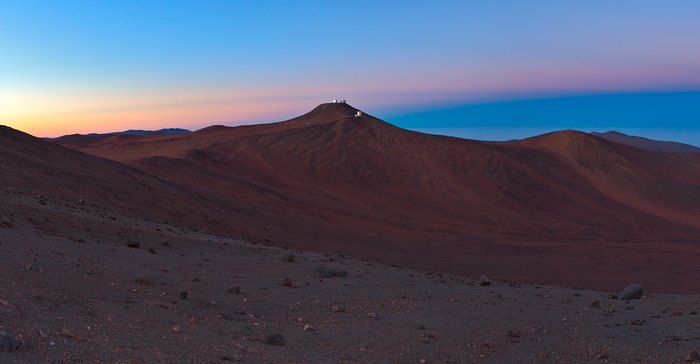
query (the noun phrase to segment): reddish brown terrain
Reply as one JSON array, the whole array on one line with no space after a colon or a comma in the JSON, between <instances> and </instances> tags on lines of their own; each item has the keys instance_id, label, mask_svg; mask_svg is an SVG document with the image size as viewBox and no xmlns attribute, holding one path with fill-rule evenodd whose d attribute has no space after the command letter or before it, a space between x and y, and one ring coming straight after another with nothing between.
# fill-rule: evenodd
<instances>
[{"instance_id":1,"label":"reddish brown terrain","mask_svg":"<svg viewBox=\"0 0 700 364\"><path fill-rule=\"evenodd\" d=\"M614 131L610 131L606 132L592 132L591 134L611 141L636 147L643 149L673 153L696 154L700 153L700 148L687 144L669 141L659 141L646 138L628 135Z\"/></svg>"},{"instance_id":2,"label":"reddish brown terrain","mask_svg":"<svg viewBox=\"0 0 700 364\"><path fill-rule=\"evenodd\" d=\"M483 274L513 281L611 289L632 281L641 281L654 290L668 292L699 292L700 282L676 277L699 274L700 237L700 162L692 157L639 149L575 131L563 131L520 141L493 143L422 134L395 127L369 115L354 117L357 110L346 104L324 104L305 115L280 123L235 127L213 126L189 134L116 137L82 144L74 140L67 145L87 153L121 162L214 201L220 206L220 212L206 213L211 225L206 229L280 246L353 255L392 264L472 276ZM189 214L193 220L205 212Z\"/></svg>"},{"instance_id":3,"label":"reddish brown terrain","mask_svg":"<svg viewBox=\"0 0 700 364\"><path fill-rule=\"evenodd\" d=\"M643 150L569 130L511 143L486 143L403 131L370 116L353 117L356 110L344 104L325 104L305 116L280 123L231 128L213 127L182 135L113 136L87 142L72 137L74 150L0 126L0 278L0 363L215 363L237 361L252 363L459 363L482 362L621 363L694 361L700 338L696 317L700 307L699 296L663 292L699 293L700 284L693 279L698 273L698 161L683 156ZM635 281L646 287L643 299L627 301L611 298L605 290L617 292ZM473 279L483 273L495 280L489 286Z\"/></svg>"},{"instance_id":4,"label":"reddish brown terrain","mask_svg":"<svg viewBox=\"0 0 700 364\"><path fill-rule=\"evenodd\" d=\"M700 309L699 296L646 293L644 299L627 302L609 298L605 292L497 282L485 287L466 277L396 268L341 255L292 251L249 243L137 218L102 206L38 194L27 189L3 187L0 191L0 278L0 363L146 363L443 363L677 363L698 350L700 335L696 314ZM341 272L336 278L319 267Z\"/></svg>"}]
</instances>

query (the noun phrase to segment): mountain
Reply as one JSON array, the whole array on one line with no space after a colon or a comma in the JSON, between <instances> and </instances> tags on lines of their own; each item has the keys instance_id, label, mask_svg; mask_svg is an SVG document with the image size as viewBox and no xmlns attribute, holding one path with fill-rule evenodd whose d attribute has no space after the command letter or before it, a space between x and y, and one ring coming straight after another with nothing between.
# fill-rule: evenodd
<instances>
[{"instance_id":1,"label":"mountain","mask_svg":"<svg viewBox=\"0 0 700 364\"><path fill-rule=\"evenodd\" d=\"M669 141L660 141L634 136L627 135L616 131L608 131L603 133L597 132L593 132L590 134L618 143L628 145L643 149L671 153L689 153L700 154L700 148L687 144Z\"/></svg>"},{"instance_id":2,"label":"mountain","mask_svg":"<svg viewBox=\"0 0 700 364\"><path fill-rule=\"evenodd\" d=\"M10 128L0 125L0 162L3 166L0 176L0 186L13 188L34 196L39 200L50 198L73 202L77 201L94 207L96 214L104 215L109 211L117 211L153 221L175 223L182 226L199 228L220 232L229 232L236 229L216 229L220 225L209 216L222 216L235 215L236 212L224 208L211 196L207 196L123 164L70 149Z\"/></svg>"},{"instance_id":3,"label":"mountain","mask_svg":"<svg viewBox=\"0 0 700 364\"><path fill-rule=\"evenodd\" d=\"M131 136L158 135L172 135L189 133L189 130L178 128L164 128L166 129L154 130L128 130L120 132L105 133L101 134L96 133L84 134L75 134L67 135L56 138L47 138L45 139L51 141L74 148L79 148L111 138L120 139L127 139Z\"/></svg>"},{"instance_id":4,"label":"mountain","mask_svg":"<svg viewBox=\"0 0 700 364\"><path fill-rule=\"evenodd\" d=\"M75 148L81 151L124 163L193 191L216 198L226 208L244 213L231 217L216 217L216 221L236 221L246 235L271 244L347 254L425 269L464 274L486 274L513 280L604 288L642 278L661 289L682 290L700 285L689 281L668 283L670 275L698 271L692 255L700 253L697 237L700 230L700 164L697 159L634 148L581 132L565 131L514 142L481 142L419 133L401 129L366 114L355 116L358 110L347 104L323 104L306 114L284 122L236 127L214 126L186 134L135 136L102 140ZM661 275L651 267L664 270Z\"/></svg>"}]
</instances>

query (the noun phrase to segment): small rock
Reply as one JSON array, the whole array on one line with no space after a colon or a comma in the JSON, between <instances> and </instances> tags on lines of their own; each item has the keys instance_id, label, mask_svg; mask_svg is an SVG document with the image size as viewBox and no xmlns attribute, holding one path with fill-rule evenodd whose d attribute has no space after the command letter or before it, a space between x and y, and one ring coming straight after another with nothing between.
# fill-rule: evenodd
<instances>
[{"instance_id":1,"label":"small rock","mask_svg":"<svg viewBox=\"0 0 700 364\"><path fill-rule=\"evenodd\" d=\"M198 277L194 277L193 279L192 277L192 282L201 282L201 279Z\"/></svg>"},{"instance_id":2,"label":"small rock","mask_svg":"<svg viewBox=\"0 0 700 364\"><path fill-rule=\"evenodd\" d=\"M157 254L156 250L153 248L149 248L148 251L149 253L153 254Z\"/></svg>"},{"instance_id":3,"label":"small rock","mask_svg":"<svg viewBox=\"0 0 700 364\"><path fill-rule=\"evenodd\" d=\"M179 294L179 298L183 300L187 300L188 296L188 293L186 292L180 292Z\"/></svg>"},{"instance_id":4,"label":"small rock","mask_svg":"<svg viewBox=\"0 0 700 364\"><path fill-rule=\"evenodd\" d=\"M12 353L21 350L24 345L22 341L18 340L11 336L6 332L0 331L0 353Z\"/></svg>"},{"instance_id":5,"label":"small rock","mask_svg":"<svg viewBox=\"0 0 700 364\"><path fill-rule=\"evenodd\" d=\"M521 338L521 336L522 336L520 332L516 330L510 330L507 332L507 336L514 338Z\"/></svg>"},{"instance_id":6,"label":"small rock","mask_svg":"<svg viewBox=\"0 0 700 364\"><path fill-rule=\"evenodd\" d=\"M147 277L143 276L138 276L140 277L136 277L134 281L138 284L148 286L153 286L153 282Z\"/></svg>"},{"instance_id":7,"label":"small rock","mask_svg":"<svg viewBox=\"0 0 700 364\"><path fill-rule=\"evenodd\" d=\"M492 282L491 281L487 276L483 275L479 278L478 283L478 285L481 286L490 286Z\"/></svg>"},{"instance_id":8,"label":"small rock","mask_svg":"<svg viewBox=\"0 0 700 364\"><path fill-rule=\"evenodd\" d=\"M600 302L599 300L595 300L588 306L591 308L600 308Z\"/></svg>"},{"instance_id":9,"label":"small rock","mask_svg":"<svg viewBox=\"0 0 700 364\"><path fill-rule=\"evenodd\" d=\"M282 260L286 262L294 262L295 260L295 255L291 253L287 254Z\"/></svg>"},{"instance_id":10,"label":"small rock","mask_svg":"<svg viewBox=\"0 0 700 364\"><path fill-rule=\"evenodd\" d=\"M293 282L290 278L286 277L288 278L284 278L280 284L282 286L291 287L289 288L293 288L295 287Z\"/></svg>"},{"instance_id":11,"label":"small rock","mask_svg":"<svg viewBox=\"0 0 700 364\"><path fill-rule=\"evenodd\" d=\"M266 336L263 341L264 344L274 346L282 346L286 345L286 342L282 335L278 334L273 334Z\"/></svg>"},{"instance_id":12,"label":"small rock","mask_svg":"<svg viewBox=\"0 0 700 364\"><path fill-rule=\"evenodd\" d=\"M625 287L618 297L622 300L641 299L644 293L644 290L642 284L632 284Z\"/></svg>"},{"instance_id":13,"label":"small rock","mask_svg":"<svg viewBox=\"0 0 700 364\"><path fill-rule=\"evenodd\" d=\"M307 332L311 332L315 331L313 327L311 325L307 324L305 325L304 326L303 331Z\"/></svg>"},{"instance_id":14,"label":"small rock","mask_svg":"<svg viewBox=\"0 0 700 364\"><path fill-rule=\"evenodd\" d=\"M142 245L138 242L129 242L128 244L127 242L127 247L136 249L140 248L140 245Z\"/></svg>"},{"instance_id":15,"label":"small rock","mask_svg":"<svg viewBox=\"0 0 700 364\"><path fill-rule=\"evenodd\" d=\"M693 350L694 351L689 352L684 359L684 361L689 362L694 362L700 360L700 356L697 351Z\"/></svg>"},{"instance_id":16,"label":"small rock","mask_svg":"<svg viewBox=\"0 0 700 364\"><path fill-rule=\"evenodd\" d=\"M7 218L3 218L1 219L0 220L0 228L13 229L15 226L13 221Z\"/></svg>"},{"instance_id":17,"label":"small rock","mask_svg":"<svg viewBox=\"0 0 700 364\"><path fill-rule=\"evenodd\" d=\"M241 356L237 354L232 354L234 355L222 355L221 358L222 361L241 361L242 359L242 357Z\"/></svg>"},{"instance_id":18,"label":"small rock","mask_svg":"<svg viewBox=\"0 0 700 364\"><path fill-rule=\"evenodd\" d=\"M68 338L73 339L77 339L77 335L75 334L69 330L64 328L60 332L61 335Z\"/></svg>"},{"instance_id":19,"label":"small rock","mask_svg":"<svg viewBox=\"0 0 700 364\"><path fill-rule=\"evenodd\" d=\"M331 307L332 312L341 313L346 313L347 311L348 310L344 307L335 305Z\"/></svg>"},{"instance_id":20,"label":"small rock","mask_svg":"<svg viewBox=\"0 0 700 364\"><path fill-rule=\"evenodd\" d=\"M316 272L323 278L324 278L347 277L348 275L347 271L343 270L335 270L328 268L324 266L321 266L316 269Z\"/></svg>"},{"instance_id":21,"label":"small rock","mask_svg":"<svg viewBox=\"0 0 700 364\"><path fill-rule=\"evenodd\" d=\"M240 294L241 292L241 290L239 286L234 286L236 287L232 287L228 289L227 288L227 292L233 294Z\"/></svg>"},{"instance_id":22,"label":"small rock","mask_svg":"<svg viewBox=\"0 0 700 364\"><path fill-rule=\"evenodd\" d=\"M182 329L180 325L174 324L170 328L172 332L178 334L176 333L181 333Z\"/></svg>"}]
</instances>

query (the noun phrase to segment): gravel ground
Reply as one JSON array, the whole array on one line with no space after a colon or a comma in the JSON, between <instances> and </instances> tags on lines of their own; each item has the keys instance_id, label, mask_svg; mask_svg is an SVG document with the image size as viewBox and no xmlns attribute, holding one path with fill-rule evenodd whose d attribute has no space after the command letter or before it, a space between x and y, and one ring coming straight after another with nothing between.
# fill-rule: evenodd
<instances>
[{"instance_id":1,"label":"gravel ground","mask_svg":"<svg viewBox=\"0 0 700 364\"><path fill-rule=\"evenodd\" d=\"M217 363L235 361L254 363L642 363L692 362L692 352L700 347L700 296L646 293L642 299L627 302L611 298L607 292L539 286L496 281L487 286L478 285L477 279L383 265L351 257L289 250L252 244L138 219L77 201L56 200L15 189L2 189L0 196L0 323L0 363Z\"/></svg>"}]
</instances>

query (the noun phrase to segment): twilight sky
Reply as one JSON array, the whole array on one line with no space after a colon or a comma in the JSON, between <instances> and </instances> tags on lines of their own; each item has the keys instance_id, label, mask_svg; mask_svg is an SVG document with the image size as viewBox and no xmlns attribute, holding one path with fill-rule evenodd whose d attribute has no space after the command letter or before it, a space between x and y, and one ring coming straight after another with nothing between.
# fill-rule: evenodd
<instances>
[{"instance_id":1,"label":"twilight sky","mask_svg":"<svg viewBox=\"0 0 700 364\"><path fill-rule=\"evenodd\" d=\"M213 124L235 124L288 119L332 98L345 98L355 106L402 126L427 129L489 128L500 131L505 140L524 128L616 128L639 129L686 136L686 142L700 144L700 112L687 97L699 100L700 82L700 0L645 1L409 1L219 1L133 0L70 1L0 0L0 122L36 135L53 136L62 134L170 127L195 129ZM637 107L653 96L656 116L652 118ZM542 112L541 107L550 107L554 101L556 112ZM624 101L622 106L600 99Z\"/></svg>"}]
</instances>

